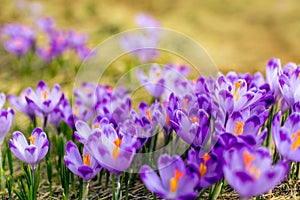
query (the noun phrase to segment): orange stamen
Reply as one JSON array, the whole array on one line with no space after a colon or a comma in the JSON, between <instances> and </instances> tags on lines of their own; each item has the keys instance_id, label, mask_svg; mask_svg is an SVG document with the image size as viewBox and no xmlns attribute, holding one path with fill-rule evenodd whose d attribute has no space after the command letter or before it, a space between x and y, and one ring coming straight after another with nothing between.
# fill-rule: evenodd
<instances>
[{"instance_id":1,"label":"orange stamen","mask_svg":"<svg viewBox=\"0 0 300 200\"><path fill-rule=\"evenodd\" d=\"M166 122L168 126L171 126L170 121L168 114L166 114Z\"/></svg>"},{"instance_id":2,"label":"orange stamen","mask_svg":"<svg viewBox=\"0 0 300 200\"><path fill-rule=\"evenodd\" d=\"M203 163L200 163L199 170L200 175L200 179L202 179L205 175L207 171L207 167L206 164L211 157L210 156L208 153L205 153L203 157Z\"/></svg>"},{"instance_id":3,"label":"orange stamen","mask_svg":"<svg viewBox=\"0 0 300 200\"><path fill-rule=\"evenodd\" d=\"M204 163L205 165L211 157L210 156L208 153L205 153L203 157Z\"/></svg>"},{"instance_id":4,"label":"orange stamen","mask_svg":"<svg viewBox=\"0 0 300 200\"><path fill-rule=\"evenodd\" d=\"M184 106L184 110L187 111L187 107L188 99L186 98L184 99L183 100Z\"/></svg>"},{"instance_id":5,"label":"orange stamen","mask_svg":"<svg viewBox=\"0 0 300 200\"><path fill-rule=\"evenodd\" d=\"M198 122L198 118L196 117L191 117L190 119L192 123L194 123Z\"/></svg>"},{"instance_id":6,"label":"orange stamen","mask_svg":"<svg viewBox=\"0 0 300 200\"><path fill-rule=\"evenodd\" d=\"M292 151L296 150L300 145L300 131L298 131L298 132L293 134L292 136L292 140L294 140L293 144L292 145Z\"/></svg>"},{"instance_id":7,"label":"orange stamen","mask_svg":"<svg viewBox=\"0 0 300 200\"><path fill-rule=\"evenodd\" d=\"M100 127L99 123L95 123L94 126L95 129Z\"/></svg>"},{"instance_id":8,"label":"orange stamen","mask_svg":"<svg viewBox=\"0 0 300 200\"><path fill-rule=\"evenodd\" d=\"M174 177L170 179L170 189L172 192L176 192L178 187L178 181L182 178L183 174L184 173L176 169L174 171Z\"/></svg>"},{"instance_id":9,"label":"orange stamen","mask_svg":"<svg viewBox=\"0 0 300 200\"><path fill-rule=\"evenodd\" d=\"M159 77L161 74L161 72L159 71L155 73L156 77Z\"/></svg>"},{"instance_id":10,"label":"orange stamen","mask_svg":"<svg viewBox=\"0 0 300 200\"><path fill-rule=\"evenodd\" d=\"M90 166L90 161L91 163L90 158L90 154L88 151L85 156L83 154L83 159L84 165L89 166Z\"/></svg>"},{"instance_id":11,"label":"orange stamen","mask_svg":"<svg viewBox=\"0 0 300 200\"><path fill-rule=\"evenodd\" d=\"M246 170L248 170L250 166L251 163L255 160L255 156L250 154L248 151L244 151L243 153L243 157Z\"/></svg>"},{"instance_id":12,"label":"orange stamen","mask_svg":"<svg viewBox=\"0 0 300 200\"><path fill-rule=\"evenodd\" d=\"M120 147L121 143L122 143L122 139L118 138L114 141L114 143L116 147Z\"/></svg>"},{"instance_id":13,"label":"orange stamen","mask_svg":"<svg viewBox=\"0 0 300 200\"><path fill-rule=\"evenodd\" d=\"M237 135L235 136L243 134L244 130L244 128L243 128L245 123L243 122L236 121L236 126L234 128L234 135Z\"/></svg>"},{"instance_id":14,"label":"orange stamen","mask_svg":"<svg viewBox=\"0 0 300 200\"><path fill-rule=\"evenodd\" d=\"M206 173L207 169L206 165L202 163L201 163L199 167L200 179L202 179Z\"/></svg>"},{"instance_id":15,"label":"orange stamen","mask_svg":"<svg viewBox=\"0 0 300 200\"><path fill-rule=\"evenodd\" d=\"M150 112L150 110L148 108L145 112L149 121L152 122L152 118Z\"/></svg>"},{"instance_id":16,"label":"orange stamen","mask_svg":"<svg viewBox=\"0 0 300 200\"><path fill-rule=\"evenodd\" d=\"M112 153L113 158L116 162L116 160L120 152L120 146L122 142L122 140L118 138L114 141L115 146Z\"/></svg>"}]
</instances>

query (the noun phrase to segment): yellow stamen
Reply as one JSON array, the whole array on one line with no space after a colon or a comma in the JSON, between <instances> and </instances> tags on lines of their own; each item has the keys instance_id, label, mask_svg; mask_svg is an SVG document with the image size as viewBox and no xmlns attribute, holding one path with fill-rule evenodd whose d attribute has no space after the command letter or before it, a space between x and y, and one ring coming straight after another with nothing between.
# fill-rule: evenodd
<instances>
[{"instance_id":1,"label":"yellow stamen","mask_svg":"<svg viewBox=\"0 0 300 200\"><path fill-rule=\"evenodd\" d=\"M30 136L29 139L32 145L36 144L35 143L36 136Z\"/></svg>"},{"instance_id":2,"label":"yellow stamen","mask_svg":"<svg viewBox=\"0 0 300 200\"><path fill-rule=\"evenodd\" d=\"M298 131L298 132L293 134L292 136L292 140L294 140L293 144L292 145L292 151L296 150L300 145L300 131Z\"/></svg>"},{"instance_id":3,"label":"yellow stamen","mask_svg":"<svg viewBox=\"0 0 300 200\"><path fill-rule=\"evenodd\" d=\"M74 111L73 111L75 116L79 116L79 105L76 104L74 107Z\"/></svg>"},{"instance_id":4,"label":"yellow stamen","mask_svg":"<svg viewBox=\"0 0 300 200\"><path fill-rule=\"evenodd\" d=\"M161 75L161 72L159 71L155 73L155 76L158 77Z\"/></svg>"},{"instance_id":5,"label":"yellow stamen","mask_svg":"<svg viewBox=\"0 0 300 200\"><path fill-rule=\"evenodd\" d=\"M246 170L248 170L250 166L251 163L255 160L255 156L250 154L248 151L244 151L243 153L243 157Z\"/></svg>"},{"instance_id":6,"label":"yellow stamen","mask_svg":"<svg viewBox=\"0 0 300 200\"><path fill-rule=\"evenodd\" d=\"M239 100L241 93L240 95L240 91L239 93L238 91L243 82L239 81L238 80L235 84L235 88L233 92L233 96L235 96L234 101L235 102L237 102Z\"/></svg>"},{"instance_id":7,"label":"yellow stamen","mask_svg":"<svg viewBox=\"0 0 300 200\"><path fill-rule=\"evenodd\" d=\"M45 90L41 93L43 94L42 101L45 101L48 97L47 91Z\"/></svg>"},{"instance_id":8,"label":"yellow stamen","mask_svg":"<svg viewBox=\"0 0 300 200\"><path fill-rule=\"evenodd\" d=\"M178 182L181 178L183 176L183 172L180 171L176 169L174 171L174 177L170 179L170 189L172 192L176 192L178 187Z\"/></svg>"},{"instance_id":9,"label":"yellow stamen","mask_svg":"<svg viewBox=\"0 0 300 200\"><path fill-rule=\"evenodd\" d=\"M83 159L84 165L89 166L90 166L90 161L91 163L90 158L90 154L88 151L85 156L83 154Z\"/></svg>"},{"instance_id":10,"label":"yellow stamen","mask_svg":"<svg viewBox=\"0 0 300 200\"><path fill-rule=\"evenodd\" d=\"M242 82L240 81L238 81L235 83L235 87L233 95L234 95L235 97L236 93L242 84Z\"/></svg>"},{"instance_id":11,"label":"yellow stamen","mask_svg":"<svg viewBox=\"0 0 300 200\"><path fill-rule=\"evenodd\" d=\"M120 152L120 146L122 142L122 140L118 138L114 141L115 146L112 153L113 158L116 162L116 160Z\"/></svg>"},{"instance_id":12,"label":"yellow stamen","mask_svg":"<svg viewBox=\"0 0 300 200\"><path fill-rule=\"evenodd\" d=\"M245 123L243 122L236 121L236 126L234 128L234 135L237 136L243 134L244 130L244 128L243 128Z\"/></svg>"},{"instance_id":13,"label":"yellow stamen","mask_svg":"<svg viewBox=\"0 0 300 200\"><path fill-rule=\"evenodd\" d=\"M149 121L152 122L152 118L150 112L150 110L148 108L145 112Z\"/></svg>"}]
</instances>

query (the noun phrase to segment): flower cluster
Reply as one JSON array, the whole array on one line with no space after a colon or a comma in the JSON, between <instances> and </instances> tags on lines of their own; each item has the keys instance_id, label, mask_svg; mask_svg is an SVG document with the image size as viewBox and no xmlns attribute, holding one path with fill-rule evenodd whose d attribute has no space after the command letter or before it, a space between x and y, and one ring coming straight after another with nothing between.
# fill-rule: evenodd
<instances>
[{"instance_id":1,"label":"flower cluster","mask_svg":"<svg viewBox=\"0 0 300 200\"><path fill-rule=\"evenodd\" d=\"M44 61L49 62L57 58L62 57L64 53L68 50L73 50L78 56L82 61L87 57L91 50L87 45L87 41L88 37L85 33L81 33L74 30L64 30L56 28L54 19L48 17L36 20L36 27L34 28L21 24L17 24L13 23L4 25L0 30L0 40L3 44L4 48L10 53L20 57L24 56L30 52L34 53ZM46 47L39 44L38 40L39 34L42 32L48 41Z\"/></svg>"}]
</instances>

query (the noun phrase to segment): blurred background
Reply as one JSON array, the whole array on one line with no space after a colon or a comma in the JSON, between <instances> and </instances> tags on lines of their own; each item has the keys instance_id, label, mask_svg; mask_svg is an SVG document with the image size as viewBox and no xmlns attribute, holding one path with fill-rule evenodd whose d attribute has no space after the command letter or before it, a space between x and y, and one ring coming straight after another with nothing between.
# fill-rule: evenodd
<instances>
[{"instance_id":1,"label":"blurred background","mask_svg":"<svg viewBox=\"0 0 300 200\"><path fill-rule=\"evenodd\" d=\"M156 1L112 0L95 1L91 0L49 0L40 1L18 0L1 0L0 15L0 25L16 22L32 25L37 18L49 16L56 20L57 27L76 30L87 33L89 37L88 43L91 48L114 34L136 27L134 21L134 16L139 13L146 13L151 15L160 22L163 27L172 29L182 33L193 39L203 46L221 71L225 73L231 70L244 73L248 72L253 73L257 71L264 73L267 61L272 57L279 57L283 64L290 62L300 63L299 49L300 39L300 1L286 0L243 0L235 1L225 0L221 1L215 0L204 1L194 0L185 1L173 0ZM2 48L0 55L0 65L1 79L9 79L14 74L5 72L13 63L9 61L7 54ZM63 84L65 77L55 77L54 80ZM9 92L19 92L19 87L16 91L2 87L0 89ZM25 83L32 83L24 79Z\"/></svg>"}]
</instances>

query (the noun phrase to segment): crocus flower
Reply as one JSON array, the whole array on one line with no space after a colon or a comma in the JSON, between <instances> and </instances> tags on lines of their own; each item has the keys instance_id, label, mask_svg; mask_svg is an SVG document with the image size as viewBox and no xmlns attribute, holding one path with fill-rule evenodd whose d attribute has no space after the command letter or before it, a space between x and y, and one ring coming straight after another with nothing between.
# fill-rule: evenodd
<instances>
[{"instance_id":1,"label":"crocus flower","mask_svg":"<svg viewBox=\"0 0 300 200\"><path fill-rule=\"evenodd\" d=\"M143 71L139 69L137 69L136 73L138 79L142 85L152 96L156 98L160 98L164 91L164 83L165 81L162 75L162 71L158 64L153 64L150 69L149 76L148 78Z\"/></svg>"},{"instance_id":2,"label":"crocus flower","mask_svg":"<svg viewBox=\"0 0 300 200\"><path fill-rule=\"evenodd\" d=\"M54 85L51 92L47 85L44 81L40 81L37 85L35 93L31 88L28 96L25 96L26 100L28 104L33 106L46 117L50 112L52 112L59 102L63 95L62 95L60 90L60 86L57 84Z\"/></svg>"},{"instance_id":3,"label":"crocus flower","mask_svg":"<svg viewBox=\"0 0 300 200\"><path fill-rule=\"evenodd\" d=\"M140 175L143 182L148 189L152 192L165 199L194 199L197 195L195 189L198 183L198 176L188 170L185 166L183 161L180 156L176 155L171 157L168 155L164 154L159 157L158 163L158 167L160 178L157 174L150 166L146 165L142 166L140 170Z\"/></svg>"},{"instance_id":4,"label":"crocus flower","mask_svg":"<svg viewBox=\"0 0 300 200\"><path fill-rule=\"evenodd\" d=\"M74 90L73 92L77 102L80 102L89 108L92 109L94 108L97 100L96 93L96 87L98 91L99 90L98 88L102 86L100 84L98 87L93 83L87 82L85 82L81 84L81 88L74 88ZM102 96L102 93L99 95Z\"/></svg>"},{"instance_id":5,"label":"crocus flower","mask_svg":"<svg viewBox=\"0 0 300 200\"><path fill-rule=\"evenodd\" d=\"M275 95L276 99L280 98L281 94L279 82L279 78L282 74L283 73L282 71L280 59L275 58L271 58L268 62L266 68L266 79L268 84L269 82L270 87L272 92L274 92L274 97Z\"/></svg>"},{"instance_id":6,"label":"crocus flower","mask_svg":"<svg viewBox=\"0 0 300 200\"><path fill-rule=\"evenodd\" d=\"M135 144L133 137L128 135L119 135L112 126L113 125L109 124L102 127L101 130L96 129L88 138L86 145L87 150L97 161L101 166L109 171L117 174L122 172L129 168L135 153L135 148L132 148Z\"/></svg>"},{"instance_id":7,"label":"crocus flower","mask_svg":"<svg viewBox=\"0 0 300 200\"><path fill-rule=\"evenodd\" d=\"M2 144L4 140L4 139L7 134L9 130L12 125L14 118L14 111L12 109L8 108L9 109L1 109L0 112L0 148Z\"/></svg>"},{"instance_id":8,"label":"crocus flower","mask_svg":"<svg viewBox=\"0 0 300 200\"><path fill-rule=\"evenodd\" d=\"M19 37L15 37L17 38L13 38L6 41L4 45L5 48L8 52L18 56L21 56L27 53L30 49L32 44L27 40L25 38Z\"/></svg>"},{"instance_id":9,"label":"crocus flower","mask_svg":"<svg viewBox=\"0 0 300 200\"><path fill-rule=\"evenodd\" d=\"M175 120L170 122L171 123L175 130L178 136L179 136L186 142L190 145L191 145L195 148L203 148L210 136L210 122L208 114L202 109L197 109L196 107L193 111L188 114L181 110L177 110L175 114Z\"/></svg>"},{"instance_id":10,"label":"crocus flower","mask_svg":"<svg viewBox=\"0 0 300 200\"><path fill-rule=\"evenodd\" d=\"M276 148L281 156L282 156L282 160L286 160L298 162L300 161L300 114L299 112L295 112L290 115L287 119L282 127L280 126L281 122L280 121L281 114L279 111L274 117L272 124L272 134L273 138Z\"/></svg>"},{"instance_id":11,"label":"crocus flower","mask_svg":"<svg viewBox=\"0 0 300 200\"><path fill-rule=\"evenodd\" d=\"M88 37L87 38L87 34L77 32L73 30L69 32L69 35L68 42L70 46L71 47L75 49L79 48L85 45L87 41Z\"/></svg>"},{"instance_id":12,"label":"crocus flower","mask_svg":"<svg viewBox=\"0 0 300 200\"><path fill-rule=\"evenodd\" d=\"M25 114L29 117L32 122L34 121L35 113L35 111L33 107L27 104L26 97L29 97L32 91L30 88L25 88L21 93L19 97L18 97L14 95L8 95L8 101L9 101L11 105L13 105L16 110Z\"/></svg>"},{"instance_id":13,"label":"crocus flower","mask_svg":"<svg viewBox=\"0 0 300 200\"><path fill-rule=\"evenodd\" d=\"M49 147L49 141L48 141L46 133L42 131L43 130L39 128L35 128L32 132L30 137L29 138L30 142L29 145L25 137L21 132L17 131L13 133L12 137L13 138L9 140L9 146L14 155L19 159L24 162L30 165L31 169L35 169L40 161L40 160L44 158L48 151Z\"/></svg>"},{"instance_id":14,"label":"crocus flower","mask_svg":"<svg viewBox=\"0 0 300 200\"><path fill-rule=\"evenodd\" d=\"M46 18L41 18L36 21L37 26L43 31L47 33L49 33L53 31L55 27L55 21L54 19L49 17L44 17Z\"/></svg>"},{"instance_id":15,"label":"crocus flower","mask_svg":"<svg viewBox=\"0 0 300 200\"><path fill-rule=\"evenodd\" d=\"M78 141L83 144L86 144L89 137L92 134L95 129L99 129L99 128L104 126L105 125L109 124L109 122L107 118L103 118L99 116L97 116L93 121L92 127L89 126L85 121L81 120L77 120L75 123L76 131L74 132L74 136L76 139Z\"/></svg>"},{"instance_id":16,"label":"crocus flower","mask_svg":"<svg viewBox=\"0 0 300 200\"><path fill-rule=\"evenodd\" d=\"M294 72L292 72L289 76L284 74L282 74L279 78L279 83L280 89L282 93L283 98L281 103L281 109L282 111L286 111L287 109L292 108L294 104L300 102L300 86L299 88L300 80L300 67L297 67Z\"/></svg>"},{"instance_id":17,"label":"crocus flower","mask_svg":"<svg viewBox=\"0 0 300 200\"><path fill-rule=\"evenodd\" d=\"M266 136L267 132L268 131L264 131L260 133L260 130L262 126L265 122L268 116L268 110L263 109L258 111L260 112L252 111L250 109L246 109L242 111L238 111L234 112L229 116L225 125L217 119L215 122L215 126L217 134L225 132L231 133L236 136L240 139L240 137L244 137L249 135L253 136L256 140L256 145L260 145L264 140Z\"/></svg>"},{"instance_id":18,"label":"crocus flower","mask_svg":"<svg viewBox=\"0 0 300 200\"><path fill-rule=\"evenodd\" d=\"M216 154L212 152L208 153L202 150L198 151L192 148L189 152L188 154L188 158L187 162L189 167L199 176L198 188L205 188L210 186L216 183L223 177L221 161L222 161L221 156L217 156Z\"/></svg>"},{"instance_id":19,"label":"crocus flower","mask_svg":"<svg viewBox=\"0 0 300 200\"><path fill-rule=\"evenodd\" d=\"M246 198L250 198L254 196L260 195L267 192L273 188L283 180L287 174L287 164L283 162L278 162L276 165L272 166L272 158L268 149L263 147L256 149L252 149L248 147L242 148L233 148L224 153L224 162L223 169L224 175L228 183L238 192L241 197Z\"/></svg>"},{"instance_id":20,"label":"crocus flower","mask_svg":"<svg viewBox=\"0 0 300 200\"><path fill-rule=\"evenodd\" d=\"M89 180L93 178L97 175L101 168L101 167L97 162L90 154L86 149L86 148L83 149L83 153L82 156L81 156L77 146L71 141L69 141L66 146L66 154L64 157L64 163L65 161L67 167L75 174L86 180Z\"/></svg>"}]
</instances>

